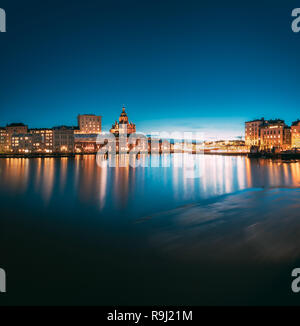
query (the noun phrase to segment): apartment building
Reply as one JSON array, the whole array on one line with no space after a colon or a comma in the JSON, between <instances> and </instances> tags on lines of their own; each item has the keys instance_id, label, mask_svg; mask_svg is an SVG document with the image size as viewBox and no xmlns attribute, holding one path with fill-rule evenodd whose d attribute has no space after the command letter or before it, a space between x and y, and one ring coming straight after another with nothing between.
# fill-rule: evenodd
<instances>
[{"instance_id":1,"label":"apartment building","mask_svg":"<svg viewBox=\"0 0 300 326\"><path fill-rule=\"evenodd\" d=\"M75 131L76 134L100 134L102 126L101 125L102 120L101 122L102 117L101 116L97 116L93 114L86 114L82 115L78 115L78 130Z\"/></svg>"}]
</instances>

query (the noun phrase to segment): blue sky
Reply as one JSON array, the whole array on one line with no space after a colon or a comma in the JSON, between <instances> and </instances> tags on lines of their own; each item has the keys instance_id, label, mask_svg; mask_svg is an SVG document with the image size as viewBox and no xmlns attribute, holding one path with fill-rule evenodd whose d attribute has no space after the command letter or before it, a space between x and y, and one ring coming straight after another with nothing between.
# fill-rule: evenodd
<instances>
[{"instance_id":1,"label":"blue sky","mask_svg":"<svg viewBox=\"0 0 300 326\"><path fill-rule=\"evenodd\" d=\"M129 118L136 124L139 131L203 131L209 138L232 138L243 134L244 121L259 117L285 119L288 124L299 118L300 74L299 56L300 50L300 35L291 31L291 10L300 5L296 0L287 2L263 0L257 1L168 1L149 0L73 1L25 1L5 0L0 3L7 13L7 33L0 33L0 67L1 71L0 90L0 126L12 122L23 122L32 127L49 127L62 124L75 125L77 113L95 113L103 116L103 128L107 130L120 114L122 105L126 105Z\"/></svg>"}]
</instances>

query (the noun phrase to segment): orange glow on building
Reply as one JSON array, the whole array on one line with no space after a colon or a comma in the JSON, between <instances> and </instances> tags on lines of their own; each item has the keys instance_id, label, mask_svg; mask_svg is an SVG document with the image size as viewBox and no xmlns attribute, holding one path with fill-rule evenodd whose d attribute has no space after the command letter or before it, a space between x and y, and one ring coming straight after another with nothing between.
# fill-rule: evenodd
<instances>
[{"instance_id":1,"label":"orange glow on building","mask_svg":"<svg viewBox=\"0 0 300 326\"><path fill-rule=\"evenodd\" d=\"M127 114L125 110L125 107L123 107L122 110L122 112L119 118L119 122L116 121L115 123L110 130L111 133L116 134L131 134L136 132L136 127L134 123L129 122Z\"/></svg>"},{"instance_id":2,"label":"orange glow on building","mask_svg":"<svg viewBox=\"0 0 300 326\"><path fill-rule=\"evenodd\" d=\"M82 115L78 115L78 126L79 130L77 130L76 129L75 134L100 134L101 132L101 121L102 117L101 116L97 116L93 114L86 114Z\"/></svg>"},{"instance_id":3,"label":"orange glow on building","mask_svg":"<svg viewBox=\"0 0 300 326\"><path fill-rule=\"evenodd\" d=\"M274 149L282 150L286 150L290 149L291 145L291 131L290 127L287 126L283 120L271 120L266 124L261 127L261 148L265 150Z\"/></svg>"},{"instance_id":4,"label":"orange glow on building","mask_svg":"<svg viewBox=\"0 0 300 326\"><path fill-rule=\"evenodd\" d=\"M292 148L296 149L300 149L300 120L296 120L298 121L293 122L291 128L291 144Z\"/></svg>"}]
</instances>

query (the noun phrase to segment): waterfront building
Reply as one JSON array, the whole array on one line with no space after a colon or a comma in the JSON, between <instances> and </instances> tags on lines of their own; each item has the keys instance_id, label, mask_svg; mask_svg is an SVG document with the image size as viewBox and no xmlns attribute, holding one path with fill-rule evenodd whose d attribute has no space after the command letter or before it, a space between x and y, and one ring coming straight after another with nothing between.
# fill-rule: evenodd
<instances>
[{"instance_id":1,"label":"waterfront building","mask_svg":"<svg viewBox=\"0 0 300 326\"><path fill-rule=\"evenodd\" d=\"M60 126L58 127L54 127L53 130L53 152L72 153L74 152L74 142L75 144L74 137L74 127Z\"/></svg>"},{"instance_id":2,"label":"waterfront building","mask_svg":"<svg viewBox=\"0 0 300 326\"><path fill-rule=\"evenodd\" d=\"M98 136L94 134L75 134L75 152L78 153L94 153L98 151L101 147L103 145L97 144L97 138Z\"/></svg>"},{"instance_id":3,"label":"waterfront building","mask_svg":"<svg viewBox=\"0 0 300 326\"><path fill-rule=\"evenodd\" d=\"M100 134L101 132L101 121L102 117L101 116L97 116L93 114L86 114L82 115L78 115L78 130L75 131L75 134Z\"/></svg>"},{"instance_id":4,"label":"waterfront building","mask_svg":"<svg viewBox=\"0 0 300 326\"><path fill-rule=\"evenodd\" d=\"M33 151L36 152L52 153L53 149L53 130L49 128L37 128L35 129L30 129L30 134L32 134L32 143Z\"/></svg>"},{"instance_id":5,"label":"waterfront building","mask_svg":"<svg viewBox=\"0 0 300 326\"><path fill-rule=\"evenodd\" d=\"M12 123L6 126L6 134L7 132L6 140L6 144L7 150L11 150L12 148L12 135L15 134L27 134L28 132L28 126L22 123Z\"/></svg>"},{"instance_id":6,"label":"waterfront building","mask_svg":"<svg viewBox=\"0 0 300 326\"><path fill-rule=\"evenodd\" d=\"M2 153L7 151L8 150L7 141L7 135L6 128L2 127L0 127L0 152L2 152Z\"/></svg>"},{"instance_id":7,"label":"waterfront building","mask_svg":"<svg viewBox=\"0 0 300 326\"><path fill-rule=\"evenodd\" d=\"M119 119L119 123L117 120L110 130L110 132L116 135L123 134L127 134L128 135L136 132L136 125L130 122L129 121L127 114L125 110L125 107L122 108L122 114L121 112Z\"/></svg>"},{"instance_id":8,"label":"waterfront building","mask_svg":"<svg viewBox=\"0 0 300 326\"><path fill-rule=\"evenodd\" d=\"M11 137L11 149L13 153L29 153L33 152L33 143L32 138L33 140L33 135L27 133L23 134L17 134L13 133Z\"/></svg>"},{"instance_id":9,"label":"waterfront building","mask_svg":"<svg viewBox=\"0 0 300 326\"><path fill-rule=\"evenodd\" d=\"M262 119L258 119L246 122L245 125L245 145L249 147L254 146L260 147L259 146L261 145L261 128L266 122L264 118L260 118Z\"/></svg>"},{"instance_id":10,"label":"waterfront building","mask_svg":"<svg viewBox=\"0 0 300 326\"><path fill-rule=\"evenodd\" d=\"M284 120L277 119L275 120L270 120L266 123L260 127L261 141L261 146L260 146L262 150L277 150L282 151L287 150L291 148L291 128L285 124Z\"/></svg>"},{"instance_id":11,"label":"waterfront building","mask_svg":"<svg viewBox=\"0 0 300 326\"><path fill-rule=\"evenodd\" d=\"M291 147L295 149L300 149L300 120L296 120L298 121L293 122L291 128Z\"/></svg>"}]
</instances>

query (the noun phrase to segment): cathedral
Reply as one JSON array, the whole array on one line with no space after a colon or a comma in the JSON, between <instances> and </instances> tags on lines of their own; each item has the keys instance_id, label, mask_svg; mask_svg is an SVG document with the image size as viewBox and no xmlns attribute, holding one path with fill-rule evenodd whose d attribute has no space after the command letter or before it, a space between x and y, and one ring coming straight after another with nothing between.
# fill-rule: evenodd
<instances>
[{"instance_id":1,"label":"cathedral","mask_svg":"<svg viewBox=\"0 0 300 326\"><path fill-rule=\"evenodd\" d=\"M129 123L127 114L125 111L125 107L123 107L122 110L122 112L119 118L119 123L117 120L110 130L110 132L116 135L123 134L131 134L136 132L136 128L135 124L131 123Z\"/></svg>"}]
</instances>

